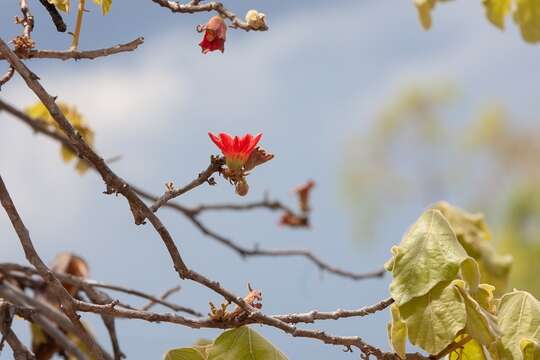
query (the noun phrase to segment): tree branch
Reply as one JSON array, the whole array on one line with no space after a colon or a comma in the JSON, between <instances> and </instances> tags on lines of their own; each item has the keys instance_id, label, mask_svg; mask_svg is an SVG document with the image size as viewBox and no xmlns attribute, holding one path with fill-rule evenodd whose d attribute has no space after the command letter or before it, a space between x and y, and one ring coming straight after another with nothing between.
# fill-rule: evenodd
<instances>
[{"instance_id":1,"label":"tree branch","mask_svg":"<svg viewBox=\"0 0 540 360\"><path fill-rule=\"evenodd\" d=\"M76 60L87 59L91 60L116 54L126 52L130 52L135 50L144 43L144 37L139 37L127 43L115 45L111 47L93 50L82 51L78 50L57 51L53 50L35 50L35 49L27 51L21 53L17 52L17 55L22 59L52 59L69 60L71 59ZM0 59L4 61L5 57L0 55Z\"/></svg>"},{"instance_id":2,"label":"tree branch","mask_svg":"<svg viewBox=\"0 0 540 360\"><path fill-rule=\"evenodd\" d=\"M221 157L212 156L210 160L210 164L207 169L202 172L198 174L197 178L195 179L185 186L180 188L174 189L172 184L170 183L167 185L168 189L161 197L157 199L153 205L149 208L152 212L156 212L160 207L164 205L169 201L207 182L211 185L216 184L211 177L215 172L220 172L222 167L225 163L225 159Z\"/></svg>"},{"instance_id":3,"label":"tree branch","mask_svg":"<svg viewBox=\"0 0 540 360\"><path fill-rule=\"evenodd\" d=\"M204 4L200 4L200 1L192 1L187 4L181 4L178 2L167 0L151 0L155 3L162 7L167 8L174 13L186 13L209 12L214 11L223 17L229 19L232 23L231 28L239 28L248 31L254 30L255 31L264 31L269 30L267 26L262 27L255 29L249 26L249 24L241 20L232 12L224 7L223 3L214 1Z\"/></svg>"},{"instance_id":4,"label":"tree branch","mask_svg":"<svg viewBox=\"0 0 540 360\"><path fill-rule=\"evenodd\" d=\"M15 70L12 66L9 66L8 69L0 79L0 92L2 87L2 86L6 84L9 80L10 81L14 74Z\"/></svg>"},{"instance_id":5,"label":"tree branch","mask_svg":"<svg viewBox=\"0 0 540 360\"><path fill-rule=\"evenodd\" d=\"M37 325L49 336L65 351L69 354L73 355L76 360L88 360L86 356L67 338L65 334L56 327L48 320L38 314L36 310L31 308L20 306L18 303L15 309L15 313L26 320Z\"/></svg>"},{"instance_id":6,"label":"tree branch","mask_svg":"<svg viewBox=\"0 0 540 360\"><path fill-rule=\"evenodd\" d=\"M202 314L192 309L160 299L154 296L138 290L129 288L122 286L104 283L94 280L86 279L67 274L52 272L61 282L83 289L86 292L90 288L103 288L128 294L148 300L155 304L159 304L178 312L184 312L201 318ZM13 272L18 272L31 275L38 274L37 271L29 267L10 263L0 263L0 272L14 276Z\"/></svg>"},{"instance_id":7,"label":"tree branch","mask_svg":"<svg viewBox=\"0 0 540 360\"><path fill-rule=\"evenodd\" d=\"M54 4L51 3L47 0L39 0L40 2L45 8L49 14L58 32L65 32L67 29L66 24L65 24L61 15Z\"/></svg>"},{"instance_id":8,"label":"tree branch","mask_svg":"<svg viewBox=\"0 0 540 360\"><path fill-rule=\"evenodd\" d=\"M162 207L167 207L178 211L188 218L202 233L230 248L242 257L256 256L283 257L303 257L318 266L321 270L354 280L360 280L384 276L384 269L363 273L353 272L337 268L325 262L314 254L307 250L270 250L262 249L257 246L250 248L242 247L231 240L210 230L198 219L197 215L204 211L217 210L248 210L256 208L280 209L280 210L292 212L289 208L277 201L266 200L245 205L239 204L202 205L192 208L185 207L175 202L170 201L163 203ZM77 152L77 151L65 136L49 129L45 123L31 118L22 112L10 105L0 99L0 110L4 110L31 127L35 132L44 134L56 140ZM156 203L159 199L158 197L133 185L129 185L130 189L140 196Z\"/></svg>"},{"instance_id":9,"label":"tree branch","mask_svg":"<svg viewBox=\"0 0 540 360\"><path fill-rule=\"evenodd\" d=\"M160 296L159 300L163 301L173 294L181 290L181 286L177 286L170 289L165 292ZM151 301L140 309L143 311L147 311L155 305L159 303L158 302L151 300Z\"/></svg>"},{"instance_id":10,"label":"tree branch","mask_svg":"<svg viewBox=\"0 0 540 360\"><path fill-rule=\"evenodd\" d=\"M34 354L30 352L18 338L11 328L11 325L14 313L12 307L6 302L0 299L0 332L5 340L9 345L13 351L13 355L15 360L36 360Z\"/></svg>"},{"instance_id":11,"label":"tree branch","mask_svg":"<svg viewBox=\"0 0 540 360\"><path fill-rule=\"evenodd\" d=\"M62 305L62 309L70 319L74 325L76 330L76 334L80 337L91 350L98 360L110 358L96 343L94 339L90 336L80 321L80 317L76 312L71 296L41 259L35 249L30 238L29 233L18 213L16 208L10 196L1 176L0 177L0 202L4 208L18 236L27 259L37 270L57 298L58 302Z\"/></svg>"},{"instance_id":12,"label":"tree branch","mask_svg":"<svg viewBox=\"0 0 540 360\"><path fill-rule=\"evenodd\" d=\"M271 316L288 323L313 323L318 320L336 320L341 318L358 317L366 316L385 309L395 301L391 298L387 298L373 305L360 308L356 310L338 310L331 312L321 312L316 310L306 313L297 314L277 315Z\"/></svg>"},{"instance_id":13,"label":"tree branch","mask_svg":"<svg viewBox=\"0 0 540 360\"><path fill-rule=\"evenodd\" d=\"M247 318L256 321L257 323L275 327L295 337L313 338L328 344L344 346L348 349L355 347L359 349L365 357L373 355L380 359L394 358L393 354L388 355L380 350L365 343L360 337L337 337L329 335L321 331L301 329L275 318L270 317L255 309L248 304L241 298L224 288L218 283L187 267L182 258L169 232L159 219L145 204L129 186L126 182L117 176L83 139L76 134L73 128L55 103L55 98L49 95L39 82L38 77L25 66L13 51L11 51L4 41L0 38L0 51L23 78L28 86L44 104L55 121L66 135L73 148L75 148L80 156L84 158L99 172L107 186L107 194L119 193L123 195L128 201L135 220L141 217L146 217L160 236L166 247L173 262L178 275L183 279L188 279L200 284L224 297L228 301L234 303L244 312ZM83 311L83 302L73 299L73 302L66 302L71 306ZM117 302L109 305L101 305L89 304L92 308L99 307L114 309ZM64 290L52 273L45 280L56 280L52 285L59 286ZM8 207L11 211L12 204L8 195L5 200L9 199ZM43 262L36 262L36 265L44 266ZM26 231L22 235L29 236ZM96 355L101 355L98 351Z\"/></svg>"}]
</instances>

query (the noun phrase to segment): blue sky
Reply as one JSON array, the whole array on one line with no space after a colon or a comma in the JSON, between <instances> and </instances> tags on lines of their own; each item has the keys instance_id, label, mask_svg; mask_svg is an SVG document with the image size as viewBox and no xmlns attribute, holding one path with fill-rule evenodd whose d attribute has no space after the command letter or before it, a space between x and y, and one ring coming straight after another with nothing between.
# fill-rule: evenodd
<instances>
[{"instance_id":1,"label":"blue sky","mask_svg":"<svg viewBox=\"0 0 540 360\"><path fill-rule=\"evenodd\" d=\"M207 131L264 132L262 144L277 156L272 162L257 169L250 177L251 191L245 201L261 199L265 191L294 205L290 189L309 178L316 181L312 231L293 231L277 227L277 215L264 211L242 214L213 213L201 217L205 224L247 246L257 243L267 248L309 248L329 262L358 272L378 269L388 258L390 248L429 203L412 204L409 214L389 215L384 234L363 248L354 240L354 219L340 195L347 140L367 129L381 106L409 82L452 80L462 91L461 111L500 99L516 113L527 117L539 110L536 84L540 83L540 72L532 71L538 63L538 48L524 43L511 22L503 33L486 22L480 2L457 1L439 6L434 13L434 28L429 32L421 31L413 5L406 1L250 1L226 1L227 6L240 14L253 7L267 14L270 31L256 34L230 29L225 54L201 55L195 25L207 21L209 14L175 15L149 1L115 1L109 16L103 18L94 4L87 5L91 11L85 18L81 49L98 48L129 41L141 35L147 40L136 52L90 61L66 62L36 59L28 62L49 92L78 107L96 132L96 148L104 157L123 156L112 168L128 181L157 193L164 190L164 182L186 183L207 165L209 155L217 151L206 135ZM91 277L158 293L179 283L163 246L149 226L135 226L124 199L102 195L103 184L96 174L79 175L61 161L57 144L32 132L6 115L0 113L0 171L43 258L51 260L57 252L68 250L83 255L91 265ZM301 259L241 259L234 253L202 235L178 214L165 209L159 211L189 265L238 293L244 293L247 281L263 291L265 313L281 313L361 307L386 297L389 279L354 282L319 272L313 265ZM120 343L130 359L159 359L167 348L189 345L198 337L215 337L219 332L210 330L195 331L177 326L119 320ZM255 327L293 359L352 359L358 356L308 339L294 339L274 329ZM318 323L316 327L338 335L357 335L374 344L388 349L386 338L386 312L370 317ZM69 36L54 32L45 14L34 4L37 21L34 38L40 48L68 48ZM182 197L183 204L217 201L241 201L221 178L216 187L202 187ZM25 262L20 246L5 216L0 215L0 261ZM183 290L171 299L205 312L208 301L219 302L219 297L199 286L181 282ZM0 93L1 98L23 107L37 101L17 76ZM15 2L2 5L0 37L10 39L21 30L10 22L18 10ZM100 324L93 316L86 316L103 343L108 342ZM0 359L10 359L9 351L2 352Z\"/></svg>"}]
</instances>

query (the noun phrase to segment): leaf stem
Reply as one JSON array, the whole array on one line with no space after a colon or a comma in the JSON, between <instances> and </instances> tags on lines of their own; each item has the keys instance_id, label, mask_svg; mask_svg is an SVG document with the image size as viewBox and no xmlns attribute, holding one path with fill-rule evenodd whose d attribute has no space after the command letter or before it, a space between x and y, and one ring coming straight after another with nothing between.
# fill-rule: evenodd
<instances>
[{"instance_id":1,"label":"leaf stem","mask_svg":"<svg viewBox=\"0 0 540 360\"><path fill-rule=\"evenodd\" d=\"M85 11L85 0L79 0L79 2L77 14L75 31L73 34L72 44L70 48L70 50L77 50L79 45L79 41L82 24L84 11Z\"/></svg>"}]
</instances>

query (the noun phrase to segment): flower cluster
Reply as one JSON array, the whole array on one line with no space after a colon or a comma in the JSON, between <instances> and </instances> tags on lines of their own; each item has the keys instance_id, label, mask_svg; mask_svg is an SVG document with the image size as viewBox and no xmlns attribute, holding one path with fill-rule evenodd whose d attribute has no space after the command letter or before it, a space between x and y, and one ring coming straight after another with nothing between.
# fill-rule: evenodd
<instances>
[{"instance_id":1,"label":"flower cluster","mask_svg":"<svg viewBox=\"0 0 540 360\"><path fill-rule=\"evenodd\" d=\"M209 132L208 134L210 138L222 152L225 158L226 168L221 172L223 176L235 185L237 194L244 196L249 192L249 186L246 180L246 175L257 166L262 164L272 159L274 155L266 152L265 150L257 146L263 134L258 134L254 136L250 134L246 134L242 137L236 136L232 136L223 132L216 135Z\"/></svg>"}]
</instances>

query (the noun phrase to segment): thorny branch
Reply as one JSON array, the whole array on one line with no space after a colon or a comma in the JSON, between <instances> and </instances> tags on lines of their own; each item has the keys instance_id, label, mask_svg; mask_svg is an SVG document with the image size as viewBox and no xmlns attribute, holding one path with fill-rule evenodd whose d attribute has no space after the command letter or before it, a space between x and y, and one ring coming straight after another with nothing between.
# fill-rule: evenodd
<instances>
[{"instance_id":1,"label":"thorny branch","mask_svg":"<svg viewBox=\"0 0 540 360\"><path fill-rule=\"evenodd\" d=\"M4 41L0 37L0 51L21 76L29 87L47 108L53 118L66 135L70 143L80 156L88 161L99 172L107 187L107 194L117 193L122 195L126 198L135 219L141 216L146 217L160 236L168 251L180 278L194 281L221 295L228 301L235 304L244 311L246 318L256 322L277 328L295 337L302 337L316 339L328 344L344 346L348 349L355 347L362 351L364 359L372 355L380 359L388 359L395 358L394 354L385 353L378 349L366 343L359 337L338 337L327 334L323 331L300 329L281 320L266 315L250 306L241 298L224 288L218 283L187 267L169 232L159 219L146 205L129 186L126 182L115 174L100 156L96 154L81 137L77 136L73 128L55 103L55 98L48 94L38 81L38 77L25 66L13 51L11 51ZM44 264L34 250L27 231L15 210L5 186L2 186L2 201L16 229L21 241L25 248L29 261L35 266L49 286L58 293L59 299L66 308L63 308L79 329L80 323L75 309L82 310L85 303L74 299L65 290L59 281ZM87 334L81 334L92 348L94 354L101 360L105 355ZM116 302L106 305L89 304L93 307L103 307L109 309L115 309Z\"/></svg>"},{"instance_id":2,"label":"thorny branch","mask_svg":"<svg viewBox=\"0 0 540 360\"><path fill-rule=\"evenodd\" d=\"M189 3L185 4L168 0L151 0L155 3L162 7L167 8L173 12L178 13L187 13L208 12L215 11L221 16L230 20L233 28L239 28L248 31L252 30L259 31L265 31L269 29L266 25L257 29L252 28L249 24L239 19L236 14L225 8L221 2L216 2L212 1L204 4L200 4L200 1L190 1Z\"/></svg>"}]
</instances>

